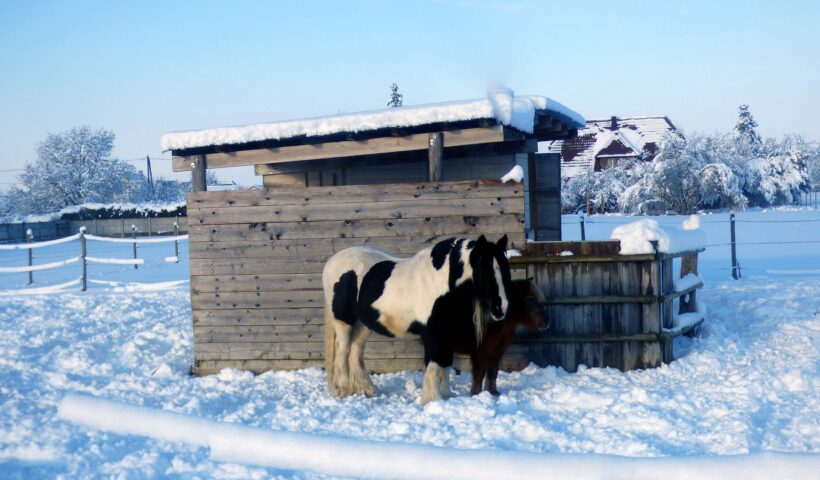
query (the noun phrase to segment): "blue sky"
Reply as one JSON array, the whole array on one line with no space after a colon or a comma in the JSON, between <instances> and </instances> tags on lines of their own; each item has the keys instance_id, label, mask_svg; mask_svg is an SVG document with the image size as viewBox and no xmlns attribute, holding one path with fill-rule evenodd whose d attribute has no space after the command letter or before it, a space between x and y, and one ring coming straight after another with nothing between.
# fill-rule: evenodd
<instances>
[{"instance_id":1,"label":"blue sky","mask_svg":"<svg viewBox=\"0 0 820 480\"><path fill-rule=\"evenodd\" d=\"M459 0L387 2L168 1L131 2L81 1L3 2L0 36L0 170L15 170L35 158L35 145L47 135L85 124L117 133L116 154L122 158L160 157L159 138L165 132L281 120L384 107L392 81L398 83L408 105L480 97L492 86L506 85L521 94L546 94L589 118L665 114L686 131L731 130L739 104L748 102L764 137L796 132L820 141L820 53L820 2L662 1L506 2ZM253 182L253 176L247 170L218 172L219 176ZM15 180L16 172L0 172L0 188ZM159 161L155 175L171 176L169 162Z\"/></svg>"}]
</instances>

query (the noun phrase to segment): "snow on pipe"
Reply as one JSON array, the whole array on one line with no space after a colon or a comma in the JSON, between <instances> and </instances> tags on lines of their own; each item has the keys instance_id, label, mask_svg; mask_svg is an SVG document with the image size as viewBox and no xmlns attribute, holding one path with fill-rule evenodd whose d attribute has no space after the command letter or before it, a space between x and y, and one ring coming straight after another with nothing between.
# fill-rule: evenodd
<instances>
[{"instance_id":1,"label":"snow on pipe","mask_svg":"<svg viewBox=\"0 0 820 480\"><path fill-rule=\"evenodd\" d=\"M256 465L280 469L359 478L430 479L529 479L546 477L583 479L722 479L729 478L760 479L781 478L809 478L820 470L820 454L761 452L743 455L694 457L627 457L593 454L544 454L482 449L468 450L413 444L359 440L335 436L321 436L299 433L279 432L222 422L86 396L68 395L59 404L57 417L86 427L114 433L145 436L169 442L179 442L210 449L210 458L215 461Z\"/></svg>"},{"instance_id":2,"label":"snow on pipe","mask_svg":"<svg viewBox=\"0 0 820 480\"><path fill-rule=\"evenodd\" d=\"M119 243L157 243L188 240L188 235L155 237L143 237L127 239L128 238L118 238L102 237L90 234L86 234L85 237L88 240L102 241L106 242Z\"/></svg>"},{"instance_id":3,"label":"snow on pipe","mask_svg":"<svg viewBox=\"0 0 820 480\"><path fill-rule=\"evenodd\" d=\"M54 262L37 265L12 267L0 267L0 273L13 273L30 272L51 269L74 263L79 261L81 257L74 257L65 260Z\"/></svg>"},{"instance_id":4,"label":"snow on pipe","mask_svg":"<svg viewBox=\"0 0 820 480\"><path fill-rule=\"evenodd\" d=\"M108 264L131 265L140 265L144 264L144 259L139 258L135 259L108 258L103 258L97 257L86 256L86 261L94 263Z\"/></svg>"},{"instance_id":5,"label":"snow on pipe","mask_svg":"<svg viewBox=\"0 0 820 480\"><path fill-rule=\"evenodd\" d=\"M28 249L38 248L60 244L70 242L79 239L80 234L76 234L70 236L53 240L48 241L20 244L4 245L0 245L0 250L5 250Z\"/></svg>"}]
</instances>

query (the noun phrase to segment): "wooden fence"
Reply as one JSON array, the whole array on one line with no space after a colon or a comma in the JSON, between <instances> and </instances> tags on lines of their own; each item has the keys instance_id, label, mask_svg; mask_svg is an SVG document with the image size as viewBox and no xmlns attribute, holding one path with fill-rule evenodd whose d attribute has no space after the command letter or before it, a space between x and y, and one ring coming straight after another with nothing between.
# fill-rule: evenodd
<instances>
[{"instance_id":1,"label":"wooden fence","mask_svg":"<svg viewBox=\"0 0 820 480\"><path fill-rule=\"evenodd\" d=\"M370 245L404 257L443 239L455 236L476 237L482 233L493 239L507 233L514 248L524 247L524 197L522 184L500 184L497 180L435 183L320 187L256 191L196 192L188 195L188 206L195 369L196 374L210 374L228 366L254 371L310 367L323 365L323 295L320 275L325 261L334 253L354 245ZM422 368L422 346L415 337L394 340L373 334L364 351L369 369L379 372Z\"/></svg>"},{"instance_id":2,"label":"wooden fence","mask_svg":"<svg viewBox=\"0 0 820 480\"><path fill-rule=\"evenodd\" d=\"M692 332L703 320L703 316L697 313L696 291L703 285L697 280L677 285L673 277L675 259L681 258L679 270L682 276L697 272L697 252L670 254L619 255L620 243L616 241L597 242L538 242L529 244L524 256L511 259L512 267L526 269L528 277L534 278L546 296L552 321L549 330L543 334L519 339L518 343L527 346L526 357L540 366L555 365L573 373L581 364L591 367L611 367L626 370L656 367L674 359L672 338ZM673 311L677 300L679 311Z\"/></svg>"}]
</instances>

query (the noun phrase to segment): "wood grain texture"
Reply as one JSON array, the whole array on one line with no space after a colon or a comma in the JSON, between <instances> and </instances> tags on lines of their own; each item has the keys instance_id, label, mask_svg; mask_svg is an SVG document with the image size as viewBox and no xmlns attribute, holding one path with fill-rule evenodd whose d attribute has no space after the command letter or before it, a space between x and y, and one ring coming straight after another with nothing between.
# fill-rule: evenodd
<instances>
[{"instance_id":1,"label":"wood grain texture","mask_svg":"<svg viewBox=\"0 0 820 480\"><path fill-rule=\"evenodd\" d=\"M428 149L428 133L394 137L381 137L362 140L341 141L270 148L243 150L220 153L211 153L206 156L208 168L220 168L299 161L308 161L326 159L424 150ZM441 132L446 146L451 147L500 142L505 142L505 130L502 125L492 127L455 130ZM172 159L172 167L175 172L191 170L191 157L175 155Z\"/></svg>"},{"instance_id":2,"label":"wood grain texture","mask_svg":"<svg viewBox=\"0 0 820 480\"><path fill-rule=\"evenodd\" d=\"M440 200L491 197L523 197L523 184L511 183L504 184L496 180L471 180L467 181L431 183L406 183L371 185L358 185L315 187L299 190L284 190L215 191L204 193L191 192L187 196L188 208L216 207L269 206L352 203L369 203L385 201L413 201L417 199Z\"/></svg>"}]
</instances>

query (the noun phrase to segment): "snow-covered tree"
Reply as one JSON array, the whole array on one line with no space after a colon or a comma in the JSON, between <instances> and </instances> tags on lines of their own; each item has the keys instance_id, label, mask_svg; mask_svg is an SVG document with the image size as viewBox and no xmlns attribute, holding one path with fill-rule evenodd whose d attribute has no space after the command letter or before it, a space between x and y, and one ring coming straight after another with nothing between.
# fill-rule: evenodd
<instances>
[{"instance_id":1,"label":"snow-covered tree","mask_svg":"<svg viewBox=\"0 0 820 480\"><path fill-rule=\"evenodd\" d=\"M403 95L398 92L398 86L395 82L390 87L391 91L391 95L389 100L387 103L387 107L401 107L403 103Z\"/></svg>"},{"instance_id":2,"label":"snow-covered tree","mask_svg":"<svg viewBox=\"0 0 820 480\"><path fill-rule=\"evenodd\" d=\"M22 187L15 187L10 190L7 197L19 214L55 212L67 206L90 202L104 203L130 200L132 195L140 189L139 174L133 166L114 158L112 154L115 135L110 131L102 129L94 131L86 126L73 128L58 134L50 134L37 146L37 161L26 165L18 178Z\"/></svg>"},{"instance_id":3,"label":"snow-covered tree","mask_svg":"<svg viewBox=\"0 0 820 480\"><path fill-rule=\"evenodd\" d=\"M748 105L744 104L739 106L738 119L732 133L738 148L742 154L757 154L763 142L760 136L755 129L758 125L751 113Z\"/></svg>"},{"instance_id":4,"label":"snow-covered tree","mask_svg":"<svg viewBox=\"0 0 820 480\"><path fill-rule=\"evenodd\" d=\"M764 207L782 205L799 204L801 193L810 191L809 171L802 151L794 146L785 143L773 147L769 155L751 160L748 165L744 192L749 200L750 205Z\"/></svg>"},{"instance_id":5,"label":"snow-covered tree","mask_svg":"<svg viewBox=\"0 0 820 480\"><path fill-rule=\"evenodd\" d=\"M667 209L673 210L679 214L688 214L695 213L704 200L704 195L700 177L698 174L701 167L696 157L690 154L686 140L679 135L668 135L662 143L661 150L652 163L653 168L649 175L649 189L653 198L663 203Z\"/></svg>"}]
</instances>

